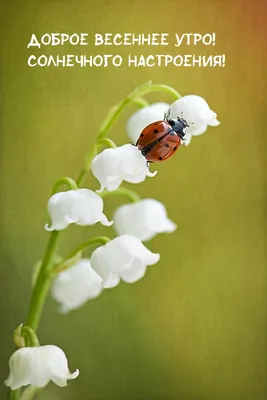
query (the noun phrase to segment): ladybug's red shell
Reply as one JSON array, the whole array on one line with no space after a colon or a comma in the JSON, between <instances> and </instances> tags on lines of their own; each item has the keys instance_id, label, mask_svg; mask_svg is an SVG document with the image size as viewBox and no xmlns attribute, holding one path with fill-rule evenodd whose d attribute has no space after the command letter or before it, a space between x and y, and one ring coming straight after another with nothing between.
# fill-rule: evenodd
<instances>
[{"instance_id":1,"label":"ladybug's red shell","mask_svg":"<svg viewBox=\"0 0 267 400\"><path fill-rule=\"evenodd\" d=\"M173 132L169 134L163 138L160 142L154 145L145 157L147 161L152 162L158 162L166 160L172 156L176 151L180 145L181 141L180 137L175 133Z\"/></svg>"},{"instance_id":2,"label":"ladybug's red shell","mask_svg":"<svg viewBox=\"0 0 267 400\"><path fill-rule=\"evenodd\" d=\"M164 136L172 129L168 122L163 120L161 121L157 121L148 125L147 127L143 129L136 144L137 145L139 150L141 150L150 144L152 144L155 140Z\"/></svg>"},{"instance_id":3,"label":"ladybug's red shell","mask_svg":"<svg viewBox=\"0 0 267 400\"><path fill-rule=\"evenodd\" d=\"M147 161L152 162L158 162L163 161L171 157L176 151L180 145L181 141L180 137L176 133L172 128L172 126L166 121L158 121L149 125L142 131L138 140L136 144L138 148L143 154Z\"/></svg>"}]
</instances>

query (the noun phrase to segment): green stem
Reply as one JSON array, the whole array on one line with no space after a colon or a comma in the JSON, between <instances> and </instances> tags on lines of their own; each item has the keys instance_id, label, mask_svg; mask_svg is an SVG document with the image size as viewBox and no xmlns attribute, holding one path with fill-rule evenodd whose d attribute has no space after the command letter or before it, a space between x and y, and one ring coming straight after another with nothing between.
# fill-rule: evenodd
<instances>
[{"instance_id":1,"label":"green stem","mask_svg":"<svg viewBox=\"0 0 267 400\"><path fill-rule=\"evenodd\" d=\"M97 154L97 145L96 142L93 146L91 151L86 155L85 160L85 165L83 169L81 171L76 181L78 187L81 187L85 178L87 174L90 169L92 161Z\"/></svg>"},{"instance_id":2,"label":"green stem","mask_svg":"<svg viewBox=\"0 0 267 400\"><path fill-rule=\"evenodd\" d=\"M141 109L142 108L149 106L149 102L145 99L144 99L141 97L137 97L133 99L132 98L132 103L137 106L137 107Z\"/></svg>"},{"instance_id":3,"label":"green stem","mask_svg":"<svg viewBox=\"0 0 267 400\"><path fill-rule=\"evenodd\" d=\"M20 399L21 389L13 390L9 389L8 392L8 394L7 399L10 400L18 400Z\"/></svg>"},{"instance_id":4,"label":"green stem","mask_svg":"<svg viewBox=\"0 0 267 400\"><path fill-rule=\"evenodd\" d=\"M117 120L126 107L128 105L132 103L138 103L139 108L141 106L140 102L143 100L145 102L145 100L139 98L144 95L149 93L152 85L151 80L139 86L132 91L125 99L121 101L116 105L112 107L103 123L100 128L97 136L98 140L100 138L106 137L107 133L108 133L112 126ZM143 103L143 106L147 104L147 103Z\"/></svg>"},{"instance_id":5,"label":"green stem","mask_svg":"<svg viewBox=\"0 0 267 400\"><path fill-rule=\"evenodd\" d=\"M31 328L27 326L22 326L21 333L25 340L26 346L27 347L36 347L40 346L37 336L34 330Z\"/></svg>"},{"instance_id":6,"label":"green stem","mask_svg":"<svg viewBox=\"0 0 267 400\"><path fill-rule=\"evenodd\" d=\"M119 188L113 191L108 191L106 190L98 194L102 197L102 198L113 195L121 195L126 197L132 202L136 202L140 201L140 197L135 191L128 189L124 187L119 187Z\"/></svg>"},{"instance_id":7,"label":"green stem","mask_svg":"<svg viewBox=\"0 0 267 400\"><path fill-rule=\"evenodd\" d=\"M67 177L61 178L57 181L53 188L53 194L57 192L62 185L67 185L70 190L75 190L81 186L90 168L92 160L97 154L99 144L113 147L110 140L106 138L109 131L127 106L132 103L136 104L140 108L147 106L149 104L141 97L151 92L158 91L168 93L176 99L181 98L180 94L170 87L165 85L153 85L151 80L133 90L127 97L112 108L100 128L97 138L98 145L96 142L91 152L86 157L85 166L79 175L76 182L71 178ZM43 260L34 287L31 298L28 316L26 322L27 328L36 331L38 326L43 307L51 284L51 270L53 266L54 257L60 232L54 230L51 234ZM74 257L77 253L94 244L107 242L109 238L98 237L89 240L75 249L69 257ZM132 201L137 201L141 198L135 193L125 188L120 188L111 193L118 194L127 196ZM21 391L19 390L13 391L9 389L8 400L19 400ZM34 388L27 388L23 393L29 393L30 396L23 398L28 400L33 397L35 392ZM38 340L31 342L31 336L29 332L25 330L24 336L27 341L30 337L30 343L37 344ZM110 192L103 192L102 197L108 196Z\"/></svg>"},{"instance_id":8,"label":"green stem","mask_svg":"<svg viewBox=\"0 0 267 400\"><path fill-rule=\"evenodd\" d=\"M38 388L33 386L30 386L26 388L23 393L21 397L21 400L32 400L39 389Z\"/></svg>"},{"instance_id":9,"label":"green stem","mask_svg":"<svg viewBox=\"0 0 267 400\"><path fill-rule=\"evenodd\" d=\"M32 347L31 344L31 340L27 333L24 333L23 337L24 341L25 347Z\"/></svg>"},{"instance_id":10,"label":"green stem","mask_svg":"<svg viewBox=\"0 0 267 400\"><path fill-rule=\"evenodd\" d=\"M67 256L65 260L72 258L78 253L81 252L90 246L97 244L97 245L99 244L103 245L110 241L110 238L103 236L100 236L89 239L78 246Z\"/></svg>"},{"instance_id":11,"label":"green stem","mask_svg":"<svg viewBox=\"0 0 267 400\"><path fill-rule=\"evenodd\" d=\"M58 190L61 186L66 185L67 185L70 190L77 190L78 188L78 187L76 183L72 178L68 177L62 177L57 180L52 190L52 195L58 192Z\"/></svg>"},{"instance_id":12,"label":"green stem","mask_svg":"<svg viewBox=\"0 0 267 400\"><path fill-rule=\"evenodd\" d=\"M126 107L126 106L132 102L130 95L123 100L110 110L110 112L108 116L101 126L97 137L98 139L101 138L105 137L113 125L117 120L123 111Z\"/></svg>"},{"instance_id":13,"label":"green stem","mask_svg":"<svg viewBox=\"0 0 267 400\"><path fill-rule=\"evenodd\" d=\"M83 183L85 178L87 174L89 169L85 168L87 169L83 168L85 169L81 170L80 174L78 176L77 181L78 187L81 187L82 183Z\"/></svg>"},{"instance_id":14,"label":"green stem","mask_svg":"<svg viewBox=\"0 0 267 400\"><path fill-rule=\"evenodd\" d=\"M61 262L54 268L50 276L54 276L59 273L66 269L65 266L67 264L68 260L73 259L80 253L89 247L93 245L103 245L110 241L110 238L103 236L100 236L89 239L78 246Z\"/></svg>"},{"instance_id":15,"label":"green stem","mask_svg":"<svg viewBox=\"0 0 267 400\"><path fill-rule=\"evenodd\" d=\"M101 138L97 140L96 145L97 143L97 148L102 147L111 148L115 148L117 147L115 143L110 139L108 138Z\"/></svg>"},{"instance_id":16,"label":"green stem","mask_svg":"<svg viewBox=\"0 0 267 400\"><path fill-rule=\"evenodd\" d=\"M159 84L154 84L150 86L149 92L163 92L170 95L176 100L180 99L182 97L176 90L171 87L167 85Z\"/></svg>"},{"instance_id":17,"label":"green stem","mask_svg":"<svg viewBox=\"0 0 267 400\"><path fill-rule=\"evenodd\" d=\"M36 331L39 323L39 321L44 303L51 284L50 271L53 264L53 259L57 245L58 238L60 232L56 231L52 231L45 255L35 284L31 298L28 316L26 321L26 325Z\"/></svg>"}]
</instances>

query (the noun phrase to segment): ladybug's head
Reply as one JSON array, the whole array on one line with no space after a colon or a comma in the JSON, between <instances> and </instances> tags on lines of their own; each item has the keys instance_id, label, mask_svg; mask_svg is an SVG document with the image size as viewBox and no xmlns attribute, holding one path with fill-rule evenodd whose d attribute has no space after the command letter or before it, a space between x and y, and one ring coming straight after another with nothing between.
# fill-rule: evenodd
<instances>
[{"instance_id":1,"label":"ladybug's head","mask_svg":"<svg viewBox=\"0 0 267 400\"><path fill-rule=\"evenodd\" d=\"M189 126L186 120L183 118L177 117L179 118L177 118L179 122L180 122L183 127L184 128L189 127Z\"/></svg>"},{"instance_id":2,"label":"ladybug's head","mask_svg":"<svg viewBox=\"0 0 267 400\"><path fill-rule=\"evenodd\" d=\"M173 131L174 131L183 139L185 135L184 128L188 127L190 125L188 125L186 120L182 118L178 117L177 119L172 119L168 120L168 122L171 126Z\"/></svg>"}]
</instances>

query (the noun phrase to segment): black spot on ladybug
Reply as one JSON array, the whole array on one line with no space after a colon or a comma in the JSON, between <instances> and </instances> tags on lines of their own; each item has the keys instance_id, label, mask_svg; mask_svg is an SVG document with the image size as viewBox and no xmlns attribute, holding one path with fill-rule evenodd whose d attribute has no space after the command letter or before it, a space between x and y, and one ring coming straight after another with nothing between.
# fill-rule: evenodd
<instances>
[{"instance_id":1,"label":"black spot on ladybug","mask_svg":"<svg viewBox=\"0 0 267 400\"><path fill-rule=\"evenodd\" d=\"M157 134L158 132L158 130L156 129L154 129L154 133Z\"/></svg>"},{"instance_id":2,"label":"black spot on ladybug","mask_svg":"<svg viewBox=\"0 0 267 400\"><path fill-rule=\"evenodd\" d=\"M162 157L159 157L159 160L162 160Z\"/></svg>"},{"instance_id":3,"label":"black spot on ladybug","mask_svg":"<svg viewBox=\"0 0 267 400\"><path fill-rule=\"evenodd\" d=\"M140 136L143 137L144 135L142 132Z\"/></svg>"},{"instance_id":4,"label":"black spot on ladybug","mask_svg":"<svg viewBox=\"0 0 267 400\"><path fill-rule=\"evenodd\" d=\"M173 148L174 152L177 148L177 146L176 146Z\"/></svg>"},{"instance_id":5,"label":"black spot on ladybug","mask_svg":"<svg viewBox=\"0 0 267 400\"><path fill-rule=\"evenodd\" d=\"M167 144L166 142L165 147L169 148L170 147L168 143Z\"/></svg>"}]
</instances>

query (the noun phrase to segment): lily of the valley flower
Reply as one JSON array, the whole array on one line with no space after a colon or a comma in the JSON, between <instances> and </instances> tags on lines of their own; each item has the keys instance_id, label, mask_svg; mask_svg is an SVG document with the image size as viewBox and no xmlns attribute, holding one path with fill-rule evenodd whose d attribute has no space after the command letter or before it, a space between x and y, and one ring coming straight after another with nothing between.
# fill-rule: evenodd
<instances>
[{"instance_id":1,"label":"lily of the valley flower","mask_svg":"<svg viewBox=\"0 0 267 400\"><path fill-rule=\"evenodd\" d=\"M48 201L48 212L52 221L52 225L49 227L47 223L45 227L46 231L51 231L55 230L60 231L66 228L70 224L74 223L81 226L92 225L98 222L106 226L110 226L113 222L109 222L103 211L103 201L98 194L88 189L80 189L76 190L71 190L54 194Z\"/></svg>"},{"instance_id":2,"label":"lily of the valley flower","mask_svg":"<svg viewBox=\"0 0 267 400\"><path fill-rule=\"evenodd\" d=\"M168 232L170 233L176 230L176 224L171 221L167 216L167 211L162 203L153 199L145 199L134 203L123 205L117 209L114 215L114 226L119 235L130 234L135 236L142 241L151 240L157 233Z\"/></svg>"},{"instance_id":3,"label":"lily of the valley flower","mask_svg":"<svg viewBox=\"0 0 267 400\"><path fill-rule=\"evenodd\" d=\"M166 113L170 107L167 103L154 103L150 105L139 110L132 115L129 119L126 126L126 131L129 137L135 145L141 133L144 128L148 125L154 122L159 120L163 120L165 111Z\"/></svg>"},{"instance_id":4,"label":"lily of the valley flower","mask_svg":"<svg viewBox=\"0 0 267 400\"><path fill-rule=\"evenodd\" d=\"M16 350L12 355L9 361L10 374L5 382L6 386L9 386L13 391L27 385L32 385L39 388L46 386L51 379L57 386L63 387L67 385L67 380L74 379L79 375L79 370L77 370L72 374L69 372L67 359L63 351L59 347L52 345L44 345L46 346L34 347L26 347Z\"/></svg>"},{"instance_id":5,"label":"lily of the valley flower","mask_svg":"<svg viewBox=\"0 0 267 400\"><path fill-rule=\"evenodd\" d=\"M103 288L102 283L102 279L91 267L90 261L87 259L81 259L65 271L61 272L54 280L51 290L51 295L61 306L60 311L65 313L71 310L77 309L89 300L97 297L101 292Z\"/></svg>"},{"instance_id":6,"label":"lily of the valley flower","mask_svg":"<svg viewBox=\"0 0 267 400\"><path fill-rule=\"evenodd\" d=\"M152 173L149 170L146 160L138 149L130 143L119 147L106 149L96 156L93 161L91 167L93 175L97 178L101 185L99 192L103 191L105 188L109 191L116 190L120 185L124 181L132 183L139 183L145 180L145 178L155 176L156 172Z\"/></svg>"},{"instance_id":7,"label":"lily of the valley flower","mask_svg":"<svg viewBox=\"0 0 267 400\"><path fill-rule=\"evenodd\" d=\"M211 110L206 100L199 96L195 95L187 95L174 102L170 107L170 118L175 118L183 116L184 119L188 122L189 126L185 130L186 133L185 142L186 145L190 143L192 136L200 135L206 131L208 126L217 126L221 123L217 119L217 114Z\"/></svg>"},{"instance_id":8,"label":"lily of the valley flower","mask_svg":"<svg viewBox=\"0 0 267 400\"><path fill-rule=\"evenodd\" d=\"M103 246L99 247L92 253L91 262L92 268L103 278L103 286L106 288L110 288L114 287L119 283L120 279L128 283L132 283L137 281L143 277L146 271L148 265L152 265L158 262L160 255L153 253L144 246L139 239L131 235L122 235L110 241Z\"/></svg>"}]
</instances>

